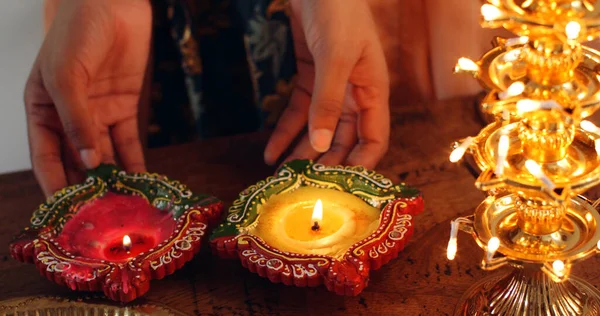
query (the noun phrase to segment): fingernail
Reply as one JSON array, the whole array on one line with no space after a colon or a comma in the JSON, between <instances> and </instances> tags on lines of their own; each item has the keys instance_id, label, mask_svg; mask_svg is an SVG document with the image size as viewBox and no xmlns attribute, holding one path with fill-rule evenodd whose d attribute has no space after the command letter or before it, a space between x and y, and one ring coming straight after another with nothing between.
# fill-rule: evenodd
<instances>
[{"instance_id":1,"label":"fingernail","mask_svg":"<svg viewBox=\"0 0 600 316\"><path fill-rule=\"evenodd\" d=\"M318 152L322 153L328 151L330 147L333 136L333 132L327 129L318 129L313 131L310 135L310 141L313 148Z\"/></svg>"},{"instance_id":2,"label":"fingernail","mask_svg":"<svg viewBox=\"0 0 600 316\"><path fill-rule=\"evenodd\" d=\"M264 154L264 160L267 165L272 166L274 164L274 160L270 151L265 151Z\"/></svg>"},{"instance_id":3,"label":"fingernail","mask_svg":"<svg viewBox=\"0 0 600 316\"><path fill-rule=\"evenodd\" d=\"M92 149L83 149L81 150L80 151L80 156L82 161L84 165L87 169L92 169L97 167L100 163L100 158L97 153L96 150Z\"/></svg>"}]
</instances>

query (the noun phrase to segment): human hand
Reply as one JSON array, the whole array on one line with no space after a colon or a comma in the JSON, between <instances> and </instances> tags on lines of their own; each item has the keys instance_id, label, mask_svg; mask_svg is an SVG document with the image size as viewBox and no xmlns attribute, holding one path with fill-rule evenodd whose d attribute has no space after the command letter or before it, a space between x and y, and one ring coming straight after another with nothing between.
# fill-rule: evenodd
<instances>
[{"instance_id":1,"label":"human hand","mask_svg":"<svg viewBox=\"0 0 600 316\"><path fill-rule=\"evenodd\" d=\"M134 172L145 171L143 152L139 137L137 123L138 103L150 48L151 24L151 7L148 0L60 0L53 20L32 69L25 88L25 104L31 157L34 173L47 197L66 185L81 181L84 170L96 167L102 162L115 163L115 150L119 160L127 171ZM47 12L53 12L52 8L47 8Z\"/></svg>"},{"instance_id":2,"label":"human hand","mask_svg":"<svg viewBox=\"0 0 600 316\"><path fill-rule=\"evenodd\" d=\"M308 123L308 134L304 135L287 160L298 159L313 159L325 164L345 163L373 168L386 152L389 140L389 85L388 72L383 51L368 4L365 0L290 0L292 7L291 19L298 70L298 78L288 106L282 115L265 149L265 161L269 164L275 163Z\"/></svg>"}]
</instances>

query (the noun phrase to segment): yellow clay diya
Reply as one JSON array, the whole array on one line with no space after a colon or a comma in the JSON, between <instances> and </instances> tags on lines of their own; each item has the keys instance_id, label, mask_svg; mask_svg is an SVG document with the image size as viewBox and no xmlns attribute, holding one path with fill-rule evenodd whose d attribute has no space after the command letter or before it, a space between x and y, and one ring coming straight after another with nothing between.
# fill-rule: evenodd
<instances>
[{"instance_id":1,"label":"yellow clay diya","mask_svg":"<svg viewBox=\"0 0 600 316\"><path fill-rule=\"evenodd\" d=\"M275 177L270 177L244 190L230 208L226 219L211 235L211 247L222 258L239 258L243 266L275 283L282 283L301 287L325 284L327 289L341 295L358 295L368 283L369 272L379 268L397 255L411 237L413 230L413 216L423 211L423 200L419 191L404 185L394 185L391 181L376 173L361 167L326 166L305 160L296 160L283 165L277 172Z\"/></svg>"}]
</instances>

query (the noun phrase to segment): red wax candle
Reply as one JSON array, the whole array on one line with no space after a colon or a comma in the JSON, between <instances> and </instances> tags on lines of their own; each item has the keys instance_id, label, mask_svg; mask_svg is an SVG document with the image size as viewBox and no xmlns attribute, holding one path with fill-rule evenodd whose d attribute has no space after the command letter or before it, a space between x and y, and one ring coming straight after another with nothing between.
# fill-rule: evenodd
<instances>
[{"instance_id":1,"label":"red wax candle","mask_svg":"<svg viewBox=\"0 0 600 316\"><path fill-rule=\"evenodd\" d=\"M157 209L151 205L143 197L106 193L104 196L82 206L80 210L65 225L62 231L57 238L58 244L73 256L98 259L113 262L124 262L155 247L163 241L167 240L175 228L176 224L171 213ZM125 236L129 237L131 244L124 243Z\"/></svg>"}]
</instances>

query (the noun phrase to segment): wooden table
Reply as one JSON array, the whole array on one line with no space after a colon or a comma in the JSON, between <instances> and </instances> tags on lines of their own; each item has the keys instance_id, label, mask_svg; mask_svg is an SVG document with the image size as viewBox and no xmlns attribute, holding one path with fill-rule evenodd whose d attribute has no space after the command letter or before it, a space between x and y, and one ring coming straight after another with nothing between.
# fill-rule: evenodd
<instances>
[{"instance_id":1,"label":"wooden table","mask_svg":"<svg viewBox=\"0 0 600 316\"><path fill-rule=\"evenodd\" d=\"M157 302L171 307L190 315L344 314L450 315L463 292L476 281L489 274L477 266L483 254L469 235L460 234L457 259L449 263L445 254L450 220L458 216L471 214L485 196L473 186L474 179L466 169L448 162L449 146L454 140L477 133L482 124L475 112L472 99L457 100L409 105L394 108L392 115L392 139L389 152L377 170L395 181L404 181L420 188L425 195L426 209L416 220L415 233L410 243L398 257L378 271L372 272L369 285L362 294L356 297L340 297L321 288L296 288L272 283L246 270L236 261L223 261L212 256L206 249L180 271L160 281L153 281L149 294L135 303ZM266 134L253 134L152 150L148 154L148 166L150 170L166 174L187 184L195 191L211 193L221 198L228 204L247 186L273 173L273 169L262 164L262 152L267 138ZM0 263L0 299L32 295L67 295L69 291L48 281L40 275L33 266L19 263L9 257L8 244L12 236L27 224L32 211L43 198L31 171L0 176ZM600 261L595 257L577 266L574 274L584 277L593 284L600 285Z\"/></svg>"}]
</instances>

